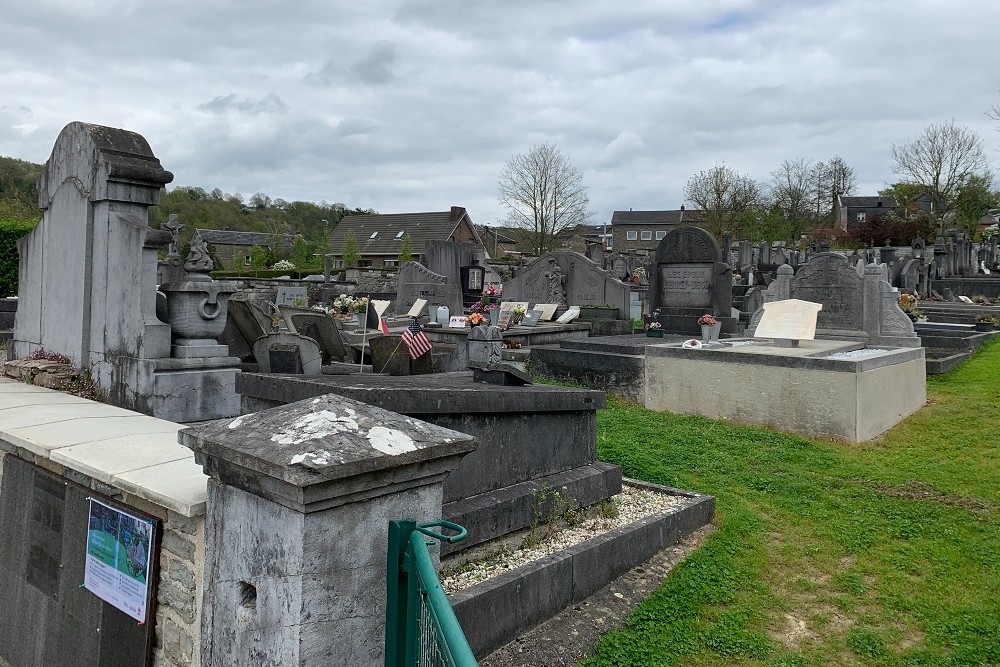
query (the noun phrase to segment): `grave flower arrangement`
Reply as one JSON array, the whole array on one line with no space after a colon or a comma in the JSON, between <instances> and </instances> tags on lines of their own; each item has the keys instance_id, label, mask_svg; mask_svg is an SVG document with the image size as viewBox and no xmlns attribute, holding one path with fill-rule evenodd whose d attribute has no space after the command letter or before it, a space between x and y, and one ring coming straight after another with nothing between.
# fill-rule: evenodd
<instances>
[{"instance_id":1,"label":"grave flower arrangement","mask_svg":"<svg viewBox=\"0 0 1000 667\"><path fill-rule=\"evenodd\" d=\"M484 323L486 321L486 317L480 312L471 312L466 321L472 326L477 326Z\"/></svg>"},{"instance_id":2,"label":"grave flower arrangement","mask_svg":"<svg viewBox=\"0 0 1000 667\"><path fill-rule=\"evenodd\" d=\"M900 309L914 322L918 321L924 317L923 313L916 307L918 302L917 297L911 294L905 292L900 294L898 301Z\"/></svg>"},{"instance_id":3,"label":"grave flower arrangement","mask_svg":"<svg viewBox=\"0 0 1000 667\"><path fill-rule=\"evenodd\" d=\"M482 294L485 297L498 297L502 296L503 290L501 285L495 282L489 282L484 288Z\"/></svg>"},{"instance_id":4,"label":"grave flower arrangement","mask_svg":"<svg viewBox=\"0 0 1000 667\"><path fill-rule=\"evenodd\" d=\"M368 297L353 297L349 295L343 294L337 296L332 303L331 314L345 316L357 313L363 313L367 310L368 304Z\"/></svg>"},{"instance_id":5,"label":"grave flower arrangement","mask_svg":"<svg viewBox=\"0 0 1000 667\"><path fill-rule=\"evenodd\" d=\"M717 320L710 314L704 314L698 319L697 324L704 326L713 326L717 324Z\"/></svg>"}]
</instances>

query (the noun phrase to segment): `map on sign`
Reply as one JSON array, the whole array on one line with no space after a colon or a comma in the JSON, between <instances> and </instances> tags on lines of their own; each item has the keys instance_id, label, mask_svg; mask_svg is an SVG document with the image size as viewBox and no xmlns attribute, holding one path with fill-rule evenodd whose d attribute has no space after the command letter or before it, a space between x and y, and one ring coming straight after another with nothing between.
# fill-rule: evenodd
<instances>
[{"instance_id":1,"label":"map on sign","mask_svg":"<svg viewBox=\"0 0 1000 667\"><path fill-rule=\"evenodd\" d=\"M796 299L781 300L763 304L763 313L754 334L755 338L789 339L794 340L811 340L815 338L817 319L818 314L823 308L823 304Z\"/></svg>"},{"instance_id":2,"label":"map on sign","mask_svg":"<svg viewBox=\"0 0 1000 667\"><path fill-rule=\"evenodd\" d=\"M144 622L146 617L151 561L153 524L91 498L88 523L84 588L139 621Z\"/></svg>"}]
</instances>

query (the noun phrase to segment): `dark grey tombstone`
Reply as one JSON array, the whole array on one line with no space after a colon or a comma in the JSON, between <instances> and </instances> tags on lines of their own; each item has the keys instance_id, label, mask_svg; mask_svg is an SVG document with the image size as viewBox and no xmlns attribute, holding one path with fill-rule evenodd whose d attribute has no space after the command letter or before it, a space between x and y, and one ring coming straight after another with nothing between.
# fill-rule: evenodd
<instances>
[{"instance_id":1,"label":"dark grey tombstone","mask_svg":"<svg viewBox=\"0 0 1000 667\"><path fill-rule=\"evenodd\" d=\"M278 353L275 359L282 368L299 368L301 373L307 375L319 375L322 371L322 354L318 342L311 338L297 334L293 334L285 332L277 332L258 338L253 344L254 356L262 373L281 372L296 372L292 370L278 371L273 369L271 350L276 350ZM297 364L290 362L286 352L291 348L295 348L298 360Z\"/></svg>"},{"instance_id":2,"label":"dark grey tombstone","mask_svg":"<svg viewBox=\"0 0 1000 667\"><path fill-rule=\"evenodd\" d=\"M468 337L468 352L469 364L495 364L501 362L501 353L503 336L500 327L485 325L481 325L473 328Z\"/></svg>"},{"instance_id":3,"label":"dark grey tombstone","mask_svg":"<svg viewBox=\"0 0 1000 667\"><path fill-rule=\"evenodd\" d=\"M267 351L269 358L270 372L274 373L297 374L302 374L303 369L299 352L299 346L290 344L274 344Z\"/></svg>"},{"instance_id":4,"label":"dark grey tombstone","mask_svg":"<svg viewBox=\"0 0 1000 667\"><path fill-rule=\"evenodd\" d=\"M426 353L415 359L411 359L406 346L401 343L401 335L391 334L391 335L374 337L368 340L373 370L378 373L383 373L396 376L431 374L433 370L433 361L432 352Z\"/></svg>"},{"instance_id":5,"label":"dark grey tombstone","mask_svg":"<svg viewBox=\"0 0 1000 667\"><path fill-rule=\"evenodd\" d=\"M652 307L660 312L659 320L666 330L681 333L694 333L700 330L696 320L702 315L709 313L722 322L722 333L737 333L737 318L732 318L732 270L729 264L722 261L723 253L715 239L710 233L698 227L687 226L671 230L659 244L655 256L655 269L650 277L650 297Z\"/></svg>"},{"instance_id":6,"label":"dark grey tombstone","mask_svg":"<svg viewBox=\"0 0 1000 667\"><path fill-rule=\"evenodd\" d=\"M289 317L297 333L315 339L320 345L326 364L330 361L349 361L353 360L354 355L343 342L332 318L328 315L316 312L317 313L294 313Z\"/></svg>"},{"instance_id":7,"label":"dark grey tombstone","mask_svg":"<svg viewBox=\"0 0 1000 667\"><path fill-rule=\"evenodd\" d=\"M301 299L301 305L308 306L308 295L307 288L303 287L290 287L282 286L277 288L275 304L278 306L294 306L296 299Z\"/></svg>"},{"instance_id":8,"label":"dark grey tombstone","mask_svg":"<svg viewBox=\"0 0 1000 667\"><path fill-rule=\"evenodd\" d=\"M252 346L257 339L271 332L271 318L264 313L252 302L240 299L230 299L227 306L228 315L248 344Z\"/></svg>"},{"instance_id":9,"label":"dark grey tombstone","mask_svg":"<svg viewBox=\"0 0 1000 667\"><path fill-rule=\"evenodd\" d=\"M505 363L487 364L470 362L469 367L473 369L473 381L503 386L521 386L532 384L530 376L511 365Z\"/></svg>"},{"instance_id":10,"label":"dark grey tombstone","mask_svg":"<svg viewBox=\"0 0 1000 667\"><path fill-rule=\"evenodd\" d=\"M434 273L445 277L448 284L460 284L461 267L471 264L475 257L477 248L476 244L445 241L428 242L423 254L421 264Z\"/></svg>"},{"instance_id":11,"label":"dark grey tombstone","mask_svg":"<svg viewBox=\"0 0 1000 667\"><path fill-rule=\"evenodd\" d=\"M400 269L397 278L397 291L395 307L397 315L405 315L418 299L426 300L427 304L420 314L426 314L429 307L448 306L450 313L461 313L463 308L461 285L457 282L449 283L446 276L431 271L418 262L409 262Z\"/></svg>"},{"instance_id":12,"label":"dark grey tombstone","mask_svg":"<svg viewBox=\"0 0 1000 667\"><path fill-rule=\"evenodd\" d=\"M823 309L819 312L817 320L817 331L839 332L843 335L857 335L864 330L863 299L864 279L849 262L846 257L837 253L819 253L810 258L810 260L792 279L791 288L792 298L823 304Z\"/></svg>"},{"instance_id":13,"label":"dark grey tombstone","mask_svg":"<svg viewBox=\"0 0 1000 667\"><path fill-rule=\"evenodd\" d=\"M600 305L609 304L619 308L621 313L628 313L629 286L616 278L583 255L572 251L560 250L540 258L520 272L510 281L504 284L504 299L514 301L525 301L531 304L544 303L556 303L562 306Z\"/></svg>"}]
</instances>

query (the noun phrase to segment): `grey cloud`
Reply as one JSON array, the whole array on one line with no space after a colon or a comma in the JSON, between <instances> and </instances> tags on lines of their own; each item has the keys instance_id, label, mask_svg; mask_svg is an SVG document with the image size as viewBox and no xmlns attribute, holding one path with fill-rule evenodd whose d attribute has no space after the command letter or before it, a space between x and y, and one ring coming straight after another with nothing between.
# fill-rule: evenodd
<instances>
[{"instance_id":1,"label":"grey cloud","mask_svg":"<svg viewBox=\"0 0 1000 667\"><path fill-rule=\"evenodd\" d=\"M397 77L394 70L399 58L398 48L393 44L386 41L381 41L373 44L366 55L354 63L350 68L350 74L353 79L362 83L381 84L387 84Z\"/></svg>"},{"instance_id":2,"label":"grey cloud","mask_svg":"<svg viewBox=\"0 0 1000 667\"><path fill-rule=\"evenodd\" d=\"M231 111L247 115L256 116L264 114L282 114L288 110L287 105L273 92L259 99L241 98L235 93L217 97L196 107L200 110L207 111L211 113L220 114Z\"/></svg>"}]
</instances>

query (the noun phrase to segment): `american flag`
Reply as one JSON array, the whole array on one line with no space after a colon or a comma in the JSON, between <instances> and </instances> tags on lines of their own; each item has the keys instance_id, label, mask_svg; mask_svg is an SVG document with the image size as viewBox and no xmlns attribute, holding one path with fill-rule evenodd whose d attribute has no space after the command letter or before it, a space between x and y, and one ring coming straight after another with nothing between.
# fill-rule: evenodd
<instances>
[{"instance_id":1,"label":"american flag","mask_svg":"<svg viewBox=\"0 0 1000 667\"><path fill-rule=\"evenodd\" d=\"M402 333L402 342L406 347L412 360L415 359L430 351L432 347L431 342L423 331L416 318L412 318L411 322L407 329Z\"/></svg>"}]
</instances>

